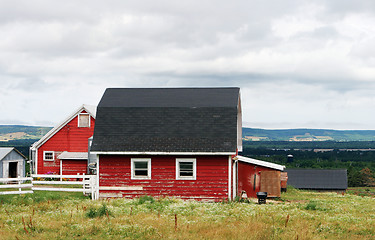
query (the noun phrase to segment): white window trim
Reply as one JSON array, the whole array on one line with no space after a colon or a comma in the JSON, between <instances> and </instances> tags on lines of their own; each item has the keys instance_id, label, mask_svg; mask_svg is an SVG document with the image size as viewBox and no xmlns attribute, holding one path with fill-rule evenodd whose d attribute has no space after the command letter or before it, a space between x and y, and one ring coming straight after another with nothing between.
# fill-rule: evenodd
<instances>
[{"instance_id":1,"label":"white window trim","mask_svg":"<svg viewBox=\"0 0 375 240\"><path fill-rule=\"evenodd\" d=\"M54 161L55 159L55 152L53 151L43 151L43 160L46 161ZM52 153L52 159L46 159L46 153Z\"/></svg>"},{"instance_id":2,"label":"white window trim","mask_svg":"<svg viewBox=\"0 0 375 240\"><path fill-rule=\"evenodd\" d=\"M81 128L89 128L91 125L91 118L89 113L79 113L78 116L78 127ZM89 119L88 124L88 126L83 126L85 127L81 126L80 125L80 115L88 115Z\"/></svg>"},{"instance_id":3,"label":"white window trim","mask_svg":"<svg viewBox=\"0 0 375 240\"><path fill-rule=\"evenodd\" d=\"M196 171L196 158L176 158L176 180L196 180ZM180 162L193 162L193 176L180 176L180 172L179 165Z\"/></svg>"},{"instance_id":4,"label":"white window trim","mask_svg":"<svg viewBox=\"0 0 375 240\"><path fill-rule=\"evenodd\" d=\"M140 179L151 179L151 158L131 158L131 179L137 180ZM148 172L147 176L135 176L135 170L134 163L136 162L140 162L147 161L147 167Z\"/></svg>"}]
</instances>

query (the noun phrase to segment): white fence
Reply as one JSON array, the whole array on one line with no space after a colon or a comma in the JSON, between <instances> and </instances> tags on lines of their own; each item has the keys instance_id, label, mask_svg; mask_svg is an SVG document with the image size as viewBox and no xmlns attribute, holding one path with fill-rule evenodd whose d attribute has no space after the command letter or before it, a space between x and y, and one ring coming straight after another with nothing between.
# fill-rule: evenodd
<instances>
[{"instance_id":1,"label":"white fence","mask_svg":"<svg viewBox=\"0 0 375 240\"><path fill-rule=\"evenodd\" d=\"M0 189L5 189L18 188L18 191L0 191L0 195L11 194L16 194L33 193L34 190L41 191L51 191L74 192L81 192L86 195L87 194L91 194L91 198L94 200L98 199L98 194L97 181L96 175L42 175L32 175L32 177L22 178L0 178L0 182L7 183L3 185L0 185ZM27 191L22 191L23 188L31 188ZM31 181L31 183L22 183L25 181ZM69 180L74 179L74 182ZM81 187L74 187L79 186Z\"/></svg>"},{"instance_id":2,"label":"white fence","mask_svg":"<svg viewBox=\"0 0 375 240\"><path fill-rule=\"evenodd\" d=\"M74 192L83 192L83 194L91 194L92 199L94 200L98 199L97 189L96 184L96 175L43 175L37 174L39 175L32 175L33 178L38 180L31 181L33 185L32 189L42 191L53 191ZM61 187L61 185L65 186L74 185L80 185L83 186L79 188L65 187ZM76 179L77 181L70 181L70 179ZM57 187L50 187L54 185L60 185ZM69 180L64 182L63 179ZM44 185L43 187L36 185ZM57 180L51 180L55 178ZM81 181L77 179L82 179Z\"/></svg>"},{"instance_id":3,"label":"white fence","mask_svg":"<svg viewBox=\"0 0 375 240\"><path fill-rule=\"evenodd\" d=\"M33 193L32 186L33 188L33 184L29 182L30 183L24 183L27 181L32 181L32 177L19 177L17 178L0 178L0 183L3 183L3 185L0 185L0 190L4 190L5 191L0 191L0 195L16 194L20 194ZM14 192L13 189L18 189ZM13 190L8 190L8 189L12 189Z\"/></svg>"}]
</instances>

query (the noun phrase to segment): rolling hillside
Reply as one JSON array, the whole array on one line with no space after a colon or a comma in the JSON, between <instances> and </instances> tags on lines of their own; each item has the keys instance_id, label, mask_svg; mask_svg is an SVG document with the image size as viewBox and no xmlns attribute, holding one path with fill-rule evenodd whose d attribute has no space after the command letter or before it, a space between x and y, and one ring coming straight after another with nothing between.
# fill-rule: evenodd
<instances>
[{"instance_id":1,"label":"rolling hillside","mask_svg":"<svg viewBox=\"0 0 375 240\"><path fill-rule=\"evenodd\" d=\"M243 139L246 141L375 141L375 130L340 130L318 129L293 129L271 130L252 128L243 128ZM0 144L18 140L38 140L49 131L52 127L29 126L19 125L0 125Z\"/></svg>"},{"instance_id":2,"label":"rolling hillside","mask_svg":"<svg viewBox=\"0 0 375 240\"><path fill-rule=\"evenodd\" d=\"M271 130L260 129L250 128L243 128L243 139L246 141L375 141L375 130L339 130L317 129L293 129Z\"/></svg>"},{"instance_id":3,"label":"rolling hillside","mask_svg":"<svg viewBox=\"0 0 375 240\"><path fill-rule=\"evenodd\" d=\"M51 128L52 127L38 127L34 126L14 125L0 125L0 142L7 142L17 140L21 140L32 139L36 140L39 139L48 132Z\"/></svg>"}]
</instances>

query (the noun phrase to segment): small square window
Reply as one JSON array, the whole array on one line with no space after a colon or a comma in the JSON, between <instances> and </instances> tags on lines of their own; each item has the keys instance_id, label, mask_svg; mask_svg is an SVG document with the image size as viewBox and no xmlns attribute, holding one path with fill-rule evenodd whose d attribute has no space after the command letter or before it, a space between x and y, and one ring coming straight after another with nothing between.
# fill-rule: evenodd
<instances>
[{"instance_id":1,"label":"small square window","mask_svg":"<svg viewBox=\"0 0 375 240\"><path fill-rule=\"evenodd\" d=\"M180 159L176 159L176 179L179 180L195 180L196 178L196 159L188 159L178 158Z\"/></svg>"},{"instance_id":2,"label":"small square window","mask_svg":"<svg viewBox=\"0 0 375 240\"><path fill-rule=\"evenodd\" d=\"M183 177L193 177L194 175L194 173L193 162L179 162L180 176Z\"/></svg>"},{"instance_id":3,"label":"small square window","mask_svg":"<svg viewBox=\"0 0 375 240\"><path fill-rule=\"evenodd\" d=\"M85 113L81 113L80 115L79 113L78 120L78 127L90 127L90 115Z\"/></svg>"},{"instance_id":4,"label":"small square window","mask_svg":"<svg viewBox=\"0 0 375 240\"><path fill-rule=\"evenodd\" d=\"M54 161L54 152L52 151L44 151L43 153L43 157L44 161Z\"/></svg>"},{"instance_id":5,"label":"small square window","mask_svg":"<svg viewBox=\"0 0 375 240\"><path fill-rule=\"evenodd\" d=\"M131 159L131 179L151 179L151 159Z\"/></svg>"}]
</instances>

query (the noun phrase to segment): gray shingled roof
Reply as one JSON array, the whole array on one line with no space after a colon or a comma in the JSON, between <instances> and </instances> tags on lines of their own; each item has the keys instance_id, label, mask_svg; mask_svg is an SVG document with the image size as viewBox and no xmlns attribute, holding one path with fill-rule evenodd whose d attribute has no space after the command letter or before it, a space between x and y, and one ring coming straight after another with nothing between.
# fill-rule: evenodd
<instances>
[{"instance_id":1,"label":"gray shingled roof","mask_svg":"<svg viewBox=\"0 0 375 240\"><path fill-rule=\"evenodd\" d=\"M338 190L347 189L347 169L330 170L332 169L286 169L288 176L287 184L300 189L305 189L328 190Z\"/></svg>"},{"instance_id":2,"label":"gray shingled roof","mask_svg":"<svg viewBox=\"0 0 375 240\"><path fill-rule=\"evenodd\" d=\"M20 152L15 148L13 147L0 147L0 160L2 160L4 158L10 153L14 150L15 152L25 159L27 158Z\"/></svg>"},{"instance_id":3,"label":"gray shingled roof","mask_svg":"<svg viewBox=\"0 0 375 240\"><path fill-rule=\"evenodd\" d=\"M14 148L12 147L0 147L0 160L1 160L11 152Z\"/></svg>"},{"instance_id":4,"label":"gray shingled roof","mask_svg":"<svg viewBox=\"0 0 375 240\"><path fill-rule=\"evenodd\" d=\"M237 116L239 100L239 88L134 88L130 89L121 88L117 89L107 89L98 106L92 147L91 152L236 152L237 144Z\"/></svg>"}]
</instances>

